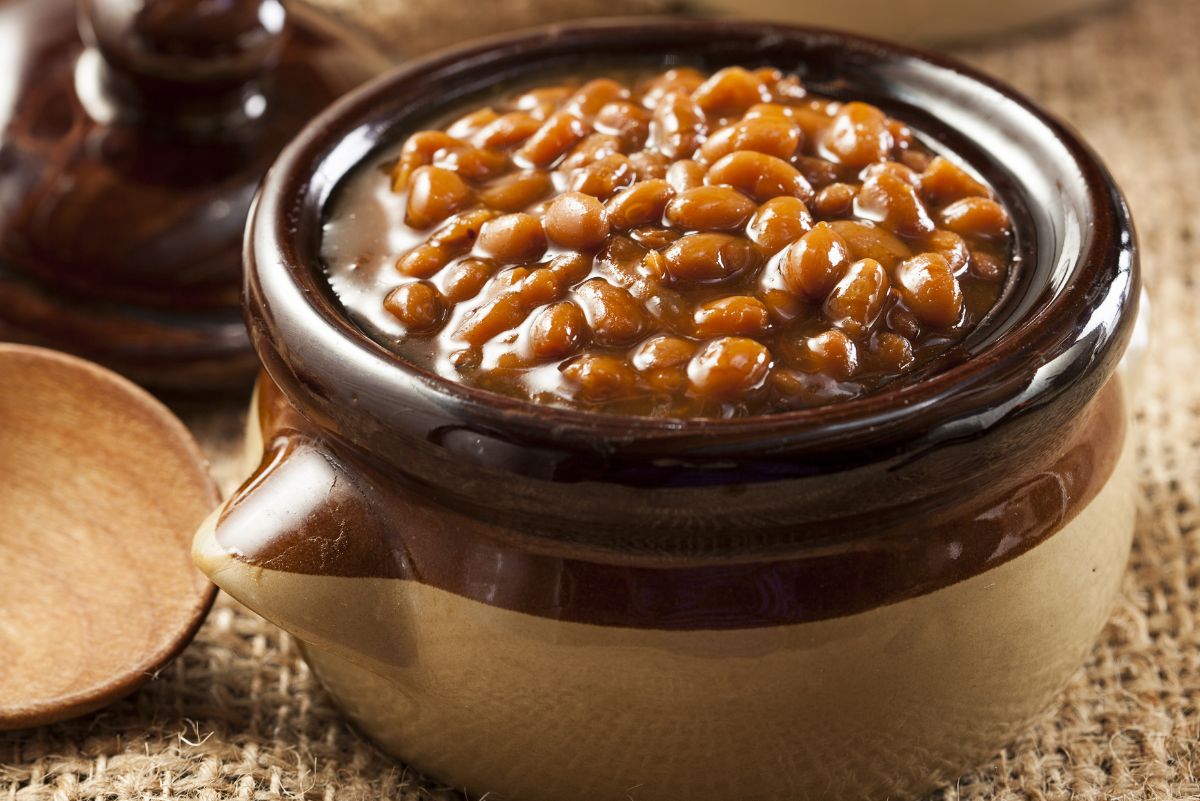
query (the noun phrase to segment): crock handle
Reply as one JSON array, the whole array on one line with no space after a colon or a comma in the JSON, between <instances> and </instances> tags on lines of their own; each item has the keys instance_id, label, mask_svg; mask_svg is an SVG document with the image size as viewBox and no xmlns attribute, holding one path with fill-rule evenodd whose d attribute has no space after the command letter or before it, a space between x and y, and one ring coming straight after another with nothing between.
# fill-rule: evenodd
<instances>
[{"instance_id":1,"label":"crock handle","mask_svg":"<svg viewBox=\"0 0 1200 801\"><path fill-rule=\"evenodd\" d=\"M378 485L316 438L287 430L272 431L257 471L199 528L193 543L193 559L213 582L246 606L306 642L342 654L361 664L396 663L407 631L404 596L387 577L402 578L410 567L400 539L385 535L396 523L388 520L386 501ZM254 424L248 437L252 448L259 440Z\"/></svg>"}]
</instances>

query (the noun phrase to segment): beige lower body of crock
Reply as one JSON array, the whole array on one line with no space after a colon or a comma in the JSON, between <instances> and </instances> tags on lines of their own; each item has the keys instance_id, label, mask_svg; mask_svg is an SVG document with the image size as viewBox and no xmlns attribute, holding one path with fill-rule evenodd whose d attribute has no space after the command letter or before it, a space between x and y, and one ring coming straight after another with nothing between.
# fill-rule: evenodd
<instances>
[{"instance_id":1,"label":"beige lower body of crock","mask_svg":"<svg viewBox=\"0 0 1200 801\"><path fill-rule=\"evenodd\" d=\"M502 609L408 580L301 575L248 565L228 555L213 538L214 515L197 534L196 560L221 588L299 637L313 670L355 724L383 749L431 775L490 798L518 801L728 801L732 799L893 799L918 794L954 778L1007 744L1025 723L1042 711L1084 659L1107 617L1130 549L1135 513L1130 437L1108 483L1066 526L1016 558L946 588L853 615L820 621L744 630L673 631L607 627L558 621ZM261 436L252 429L249 444L255 460L261 451Z\"/></svg>"}]
</instances>

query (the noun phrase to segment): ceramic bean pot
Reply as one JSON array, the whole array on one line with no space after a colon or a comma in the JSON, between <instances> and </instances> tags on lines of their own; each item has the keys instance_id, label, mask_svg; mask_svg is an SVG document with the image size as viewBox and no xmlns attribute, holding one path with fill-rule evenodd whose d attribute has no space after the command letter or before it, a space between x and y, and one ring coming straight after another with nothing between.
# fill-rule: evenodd
<instances>
[{"instance_id":1,"label":"ceramic bean pot","mask_svg":"<svg viewBox=\"0 0 1200 801\"><path fill-rule=\"evenodd\" d=\"M293 134L337 97L381 72L390 63L368 45L301 4L270 0L141 0L1 0L0 5L0 95L6 99L0 110L0 337L74 352L105 364L154 389L180 395L246 392L258 368L240 314L241 239L249 206L264 172Z\"/></svg>"},{"instance_id":2,"label":"ceramic bean pot","mask_svg":"<svg viewBox=\"0 0 1200 801\"><path fill-rule=\"evenodd\" d=\"M248 232L246 302L252 337L266 370L250 421L254 476L197 532L194 557L218 585L301 640L312 667L355 724L386 751L456 786L497 797L531 800L896 798L920 793L954 778L1003 747L1079 667L1106 619L1128 554L1134 522L1134 482L1123 388L1115 371L1133 327L1140 278L1129 212L1103 165L1072 133L1015 92L955 62L870 40L782 25L668 20L567 25L475 44L406 66L333 106L284 151L263 186ZM798 74L820 94L866 99L968 159L989 181L1012 212L1021 267L992 323L969 337L944 371L913 384L821 408L744 419L663 421L536 406L445 381L405 363L356 329L330 293L318 255L323 212L335 187L364 158L452 106L514 81L669 60L716 67L772 65Z\"/></svg>"}]
</instances>

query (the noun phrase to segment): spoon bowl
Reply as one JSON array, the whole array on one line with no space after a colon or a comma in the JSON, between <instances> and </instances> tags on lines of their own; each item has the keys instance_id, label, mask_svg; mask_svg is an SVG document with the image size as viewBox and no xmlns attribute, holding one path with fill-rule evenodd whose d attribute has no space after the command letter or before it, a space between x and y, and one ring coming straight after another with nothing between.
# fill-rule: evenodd
<instances>
[{"instance_id":1,"label":"spoon bowl","mask_svg":"<svg viewBox=\"0 0 1200 801\"><path fill-rule=\"evenodd\" d=\"M0 730L28 728L88 713L138 688L164 666L189 642L211 606L216 590L190 562L190 533L220 499L201 452L183 424L148 393L110 371L74 357L35 347L0 343Z\"/></svg>"}]
</instances>

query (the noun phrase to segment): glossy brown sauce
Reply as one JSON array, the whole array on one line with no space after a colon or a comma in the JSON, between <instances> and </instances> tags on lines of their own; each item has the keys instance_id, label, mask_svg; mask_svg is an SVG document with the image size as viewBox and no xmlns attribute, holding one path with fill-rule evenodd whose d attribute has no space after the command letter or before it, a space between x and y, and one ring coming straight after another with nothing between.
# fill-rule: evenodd
<instances>
[{"instance_id":1,"label":"glossy brown sauce","mask_svg":"<svg viewBox=\"0 0 1200 801\"><path fill-rule=\"evenodd\" d=\"M540 403L655 417L736 417L814 406L851 398L921 374L978 326L996 304L1014 264L1008 213L982 181L950 154L934 155L907 125L862 102L839 102L809 94L796 78L768 69L727 68L709 76L690 69L515 90L373 158L339 189L326 222L322 251L332 286L349 313L368 333L416 366L472 386Z\"/></svg>"}]
</instances>

